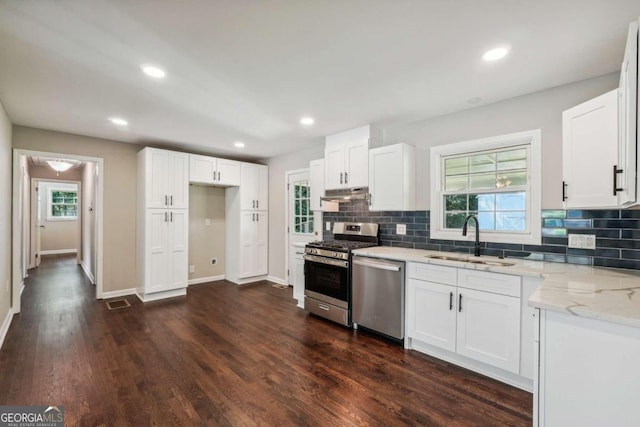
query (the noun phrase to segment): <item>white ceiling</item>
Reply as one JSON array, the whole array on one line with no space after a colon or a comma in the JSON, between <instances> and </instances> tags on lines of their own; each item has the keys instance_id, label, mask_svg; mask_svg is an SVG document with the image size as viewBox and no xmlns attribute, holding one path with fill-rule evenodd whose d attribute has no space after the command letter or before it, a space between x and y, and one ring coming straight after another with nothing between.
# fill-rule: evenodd
<instances>
[{"instance_id":1,"label":"white ceiling","mask_svg":"<svg viewBox=\"0 0 640 427\"><path fill-rule=\"evenodd\" d=\"M640 16L639 0L205 0L78 0L72 1L0 0L0 98L13 123L137 143L152 143L217 154L258 158L278 155L321 143L322 136L369 123L382 125L428 118L472 107L468 100L481 97L480 105L616 71L621 63L628 23ZM499 44L510 44L512 53L502 61L487 64L480 59L485 50ZM155 63L166 69L168 76L162 81L152 81L139 71L141 63ZM111 116L124 116L130 123L127 129L119 129L106 120ZM306 129L297 122L302 115L315 116L316 124ZM247 143L243 151L232 146L237 139Z\"/></svg>"}]
</instances>

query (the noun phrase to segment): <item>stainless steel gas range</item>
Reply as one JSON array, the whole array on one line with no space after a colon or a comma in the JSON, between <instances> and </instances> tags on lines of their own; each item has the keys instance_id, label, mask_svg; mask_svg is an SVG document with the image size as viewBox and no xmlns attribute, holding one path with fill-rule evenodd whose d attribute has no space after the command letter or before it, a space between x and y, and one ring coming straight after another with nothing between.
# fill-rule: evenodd
<instances>
[{"instance_id":1,"label":"stainless steel gas range","mask_svg":"<svg viewBox=\"0 0 640 427\"><path fill-rule=\"evenodd\" d=\"M379 245L378 234L378 224L368 223L347 223L335 222L333 228L334 240L310 242L305 246L305 310L316 315L323 317L346 326L351 326L351 278L352 250Z\"/></svg>"}]
</instances>

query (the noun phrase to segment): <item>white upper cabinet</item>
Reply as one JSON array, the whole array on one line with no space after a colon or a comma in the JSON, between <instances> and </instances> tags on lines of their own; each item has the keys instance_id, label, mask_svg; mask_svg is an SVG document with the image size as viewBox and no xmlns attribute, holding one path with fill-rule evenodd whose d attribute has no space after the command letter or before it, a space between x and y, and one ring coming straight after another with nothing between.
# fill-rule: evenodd
<instances>
[{"instance_id":1,"label":"white upper cabinet","mask_svg":"<svg viewBox=\"0 0 640 427\"><path fill-rule=\"evenodd\" d=\"M241 179L241 163L233 160L223 159L206 156L191 154L189 157L189 179L191 183L225 186L239 186Z\"/></svg>"},{"instance_id":2,"label":"white upper cabinet","mask_svg":"<svg viewBox=\"0 0 640 427\"><path fill-rule=\"evenodd\" d=\"M360 188L369 186L368 167L368 156L370 145L378 139L377 131L372 127L368 125L326 137L325 156L325 190L331 190L347 188Z\"/></svg>"},{"instance_id":3,"label":"white upper cabinet","mask_svg":"<svg viewBox=\"0 0 640 427\"><path fill-rule=\"evenodd\" d=\"M371 149L369 153L369 175L370 211L401 210L415 210L415 148L405 143Z\"/></svg>"},{"instance_id":4,"label":"white upper cabinet","mask_svg":"<svg viewBox=\"0 0 640 427\"><path fill-rule=\"evenodd\" d=\"M626 169L626 165L618 165L618 88L563 112L563 196L565 208L601 208L618 206L618 188L621 187L619 169Z\"/></svg>"},{"instance_id":5,"label":"white upper cabinet","mask_svg":"<svg viewBox=\"0 0 640 427\"><path fill-rule=\"evenodd\" d=\"M189 205L189 154L153 148L145 148L140 154L143 158L139 178L144 185L145 208L160 208L187 209Z\"/></svg>"},{"instance_id":6,"label":"white upper cabinet","mask_svg":"<svg viewBox=\"0 0 640 427\"><path fill-rule=\"evenodd\" d=\"M310 161L309 167L310 171L310 210L315 211L338 212L339 206L337 202L333 202L321 201L321 197L325 195L325 183L324 176L325 172L324 168L325 163L324 159Z\"/></svg>"},{"instance_id":7,"label":"white upper cabinet","mask_svg":"<svg viewBox=\"0 0 640 427\"><path fill-rule=\"evenodd\" d=\"M241 163L241 183L240 188L241 210L245 211L249 210L258 211L256 210L264 211L268 210L268 166L246 163Z\"/></svg>"}]
</instances>

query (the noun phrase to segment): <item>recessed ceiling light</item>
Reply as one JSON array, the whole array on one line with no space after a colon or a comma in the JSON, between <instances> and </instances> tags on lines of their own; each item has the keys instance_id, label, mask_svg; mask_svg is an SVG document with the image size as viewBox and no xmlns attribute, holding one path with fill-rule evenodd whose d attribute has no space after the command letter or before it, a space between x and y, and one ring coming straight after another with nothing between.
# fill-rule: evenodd
<instances>
[{"instance_id":1,"label":"recessed ceiling light","mask_svg":"<svg viewBox=\"0 0 640 427\"><path fill-rule=\"evenodd\" d=\"M128 124L128 122L124 119L117 117L112 117L108 119L114 124L118 126L127 126Z\"/></svg>"},{"instance_id":2,"label":"recessed ceiling light","mask_svg":"<svg viewBox=\"0 0 640 427\"><path fill-rule=\"evenodd\" d=\"M482 57L484 61L493 61L501 59L505 57L509 52L509 48L504 46L500 47L497 47L489 50L484 53Z\"/></svg>"},{"instance_id":3,"label":"recessed ceiling light","mask_svg":"<svg viewBox=\"0 0 640 427\"><path fill-rule=\"evenodd\" d=\"M165 77L166 76L166 72L160 68L152 65L144 64L141 67L142 71L149 76L157 79L161 79Z\"/></svg>"},{"instance_id":4,"label":"recessed ceiling light","mask_svg":"<svg viewBox=\"0 0 640 427\"><path fill-rule=\"evenodd\" d=\"M235 141L237 142L234 142L234 146L238 148L242 148L246 146L245 145L244 142L239 141Z\"/></svg>"},{"instance_id":5,"label":"recessed ceiling light","mask_svg":"<svg viewBox=\"0 0 640 427\"><path fill-rule=\"evenodd\" d=\"M309 117L303 117L300 119L300 123L304 125L310 125L314 124L315 120L313 118Z\"/></svg>"}]
</instances>

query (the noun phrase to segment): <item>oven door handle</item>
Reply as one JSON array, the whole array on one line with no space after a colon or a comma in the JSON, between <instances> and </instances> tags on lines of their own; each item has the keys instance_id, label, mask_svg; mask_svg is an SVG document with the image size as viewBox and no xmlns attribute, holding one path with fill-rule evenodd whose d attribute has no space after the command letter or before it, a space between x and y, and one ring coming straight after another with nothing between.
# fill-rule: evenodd
<instances>
[{"instance_id":1,"label":"oven door handle","mask_svg":"<svg viewBox=\"0 0 640 427\"><path fill-rule=\"evenodd\" d=\"M334 266L343 268L347 269L349 266L349 262L341 260L333 259L312 255L304 255L304 260L306 261L319 263Z\"/></svg>"},{"instance_id":2,"label":"oven door handle","mask_svg":"<svg viewBox=\"0 0 640 427\"><path fill-rule=\"evenodd\" d=\"M401 267L395 264L391 264L382 262L370 261L362 261L359 259L354 259L353 262L356 265L372 268L397 272L401 270Z\"/></svg>"}]
</instances>

